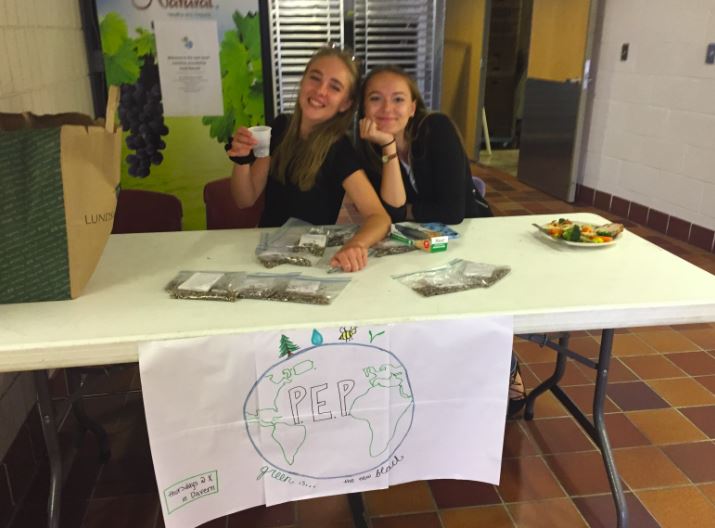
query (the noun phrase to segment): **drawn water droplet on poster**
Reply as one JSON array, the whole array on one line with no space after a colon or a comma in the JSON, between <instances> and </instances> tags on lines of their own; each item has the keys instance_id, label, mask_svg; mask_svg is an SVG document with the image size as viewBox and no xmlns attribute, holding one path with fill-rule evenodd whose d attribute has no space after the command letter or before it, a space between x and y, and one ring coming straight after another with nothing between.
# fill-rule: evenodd
<instances>
[{"instance_id":1,"label":"drawn water droplet on poster","mask_svg":"<svg viewBox=\"0 0 715 528\"><path fill-rule=\"evenodd\" d=\"M311 341L313 345L317 346L322 344L323 342L323 338L322 334L315 329L314 329L311 337Z\"/></svg>"}]
</instances>

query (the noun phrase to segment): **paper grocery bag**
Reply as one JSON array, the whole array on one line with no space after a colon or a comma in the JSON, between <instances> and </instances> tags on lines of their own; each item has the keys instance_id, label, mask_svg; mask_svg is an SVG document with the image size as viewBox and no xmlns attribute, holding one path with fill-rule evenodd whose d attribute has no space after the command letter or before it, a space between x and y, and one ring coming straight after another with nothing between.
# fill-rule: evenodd
<instances>
[{"instance_id":1,"label":"paper grocery bag","mask_svg":"<svg viewBox=\"0 0 715 528\"><path fill-rule=\"evenodd\" d=\"M112 229L120 176L121 128L115 127L115 112L118 100L118 87L110 88L106 121L92 119L82 114L64 114L40 116L29 114L0 114L0 242L2 249L0 260L0 303L47 301L78 297L95 269Z\"/></svg>"}]
</instances>

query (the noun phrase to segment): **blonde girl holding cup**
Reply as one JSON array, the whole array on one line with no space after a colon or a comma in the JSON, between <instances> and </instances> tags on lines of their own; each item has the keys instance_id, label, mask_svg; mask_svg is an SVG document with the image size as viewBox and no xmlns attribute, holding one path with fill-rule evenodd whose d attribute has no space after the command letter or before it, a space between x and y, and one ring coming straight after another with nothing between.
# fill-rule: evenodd
<instances>
[{"instance_id":1,"label":"blonde girl holding cup","mask_svg":"<svg viewBox=\"0 0 715 528\"><path fill-rule=\"evenodd\" d=\"M367 248L385 237L391 221L363 169L356 153L346 134L356 108L359 79L358 70L351 57L342 50L327 47L317 50L303 72L294 113L290 115L279 115L271 125L270 156L257 158L251 150L259 143L249 129L240 126L234 134L228 154L234 163L231 180L231 191L237 206L251 207L265 190L265 206L259 225L263 227L277 227L292 216L317 225L335 224L345 193L351 198L364 220L358 232L336 254L330 264L349 272L361 270L367 265Z\"/></svg>"}]
</instances>

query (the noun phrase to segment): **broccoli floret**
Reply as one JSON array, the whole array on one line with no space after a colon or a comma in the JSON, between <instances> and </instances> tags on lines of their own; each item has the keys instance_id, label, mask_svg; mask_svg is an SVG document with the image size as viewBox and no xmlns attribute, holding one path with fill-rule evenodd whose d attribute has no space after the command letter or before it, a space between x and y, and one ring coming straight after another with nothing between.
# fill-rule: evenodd
<instances>
[{"instance_id":1,"label":"broccoli floret","mask_svg":"<svg viewBox=\"0 0 715 528\"><path fill-rule=\"evenodd\" d=\"M568 234L568 240L574 242L578 242L580 241L581 233L580 227L578 225L574 225Z\"/></svg>"}]
</instances>

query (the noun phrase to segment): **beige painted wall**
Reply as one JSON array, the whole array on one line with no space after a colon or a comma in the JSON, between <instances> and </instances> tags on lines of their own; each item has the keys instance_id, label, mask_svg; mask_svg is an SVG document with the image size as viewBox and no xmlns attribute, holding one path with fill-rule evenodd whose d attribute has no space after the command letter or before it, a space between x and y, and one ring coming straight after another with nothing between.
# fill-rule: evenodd
<instances>
[{"instance_id":1,"label":"beige painted wall","mask_svg":"<svg viewBox=\"0 0 715 528\"><path fill-rule=\"evenodd\" d=\"M79 112L93 114L91 93L84 40L80 17L79 4L76 0L51 0L41 1L15 0L0 0L0 111L9 113L29 111L39 114L46 113ZM0 373L0 461L4 456L34 403L34 384L32 374L26 373Z\"/></svg>"},{"instance_id":2,"label":"beige painted wall","mask_svg":"<svg viewBox=\"0 0 715 528\"><path fill-rule=\"evenodd\" d=\"M485 0L449 0L446 4L444 55L442 76L443 80L442 89L441 110L453 119L462 134L468 155L472 156L476 151L477 116L480 78L480 65L484 25Z\"/></svg>"},{"instance_id":3,"label":"beige painted wall","mask_svg":"<svg viewBox=\"0 0 715 528\"><path fill-rule=\"evenodd\" d=\"M528 71L528 77L561 82L567 79L581 79L583 64L586 42L590 0L534 0Z\"/></svg>"}]
</instances>

